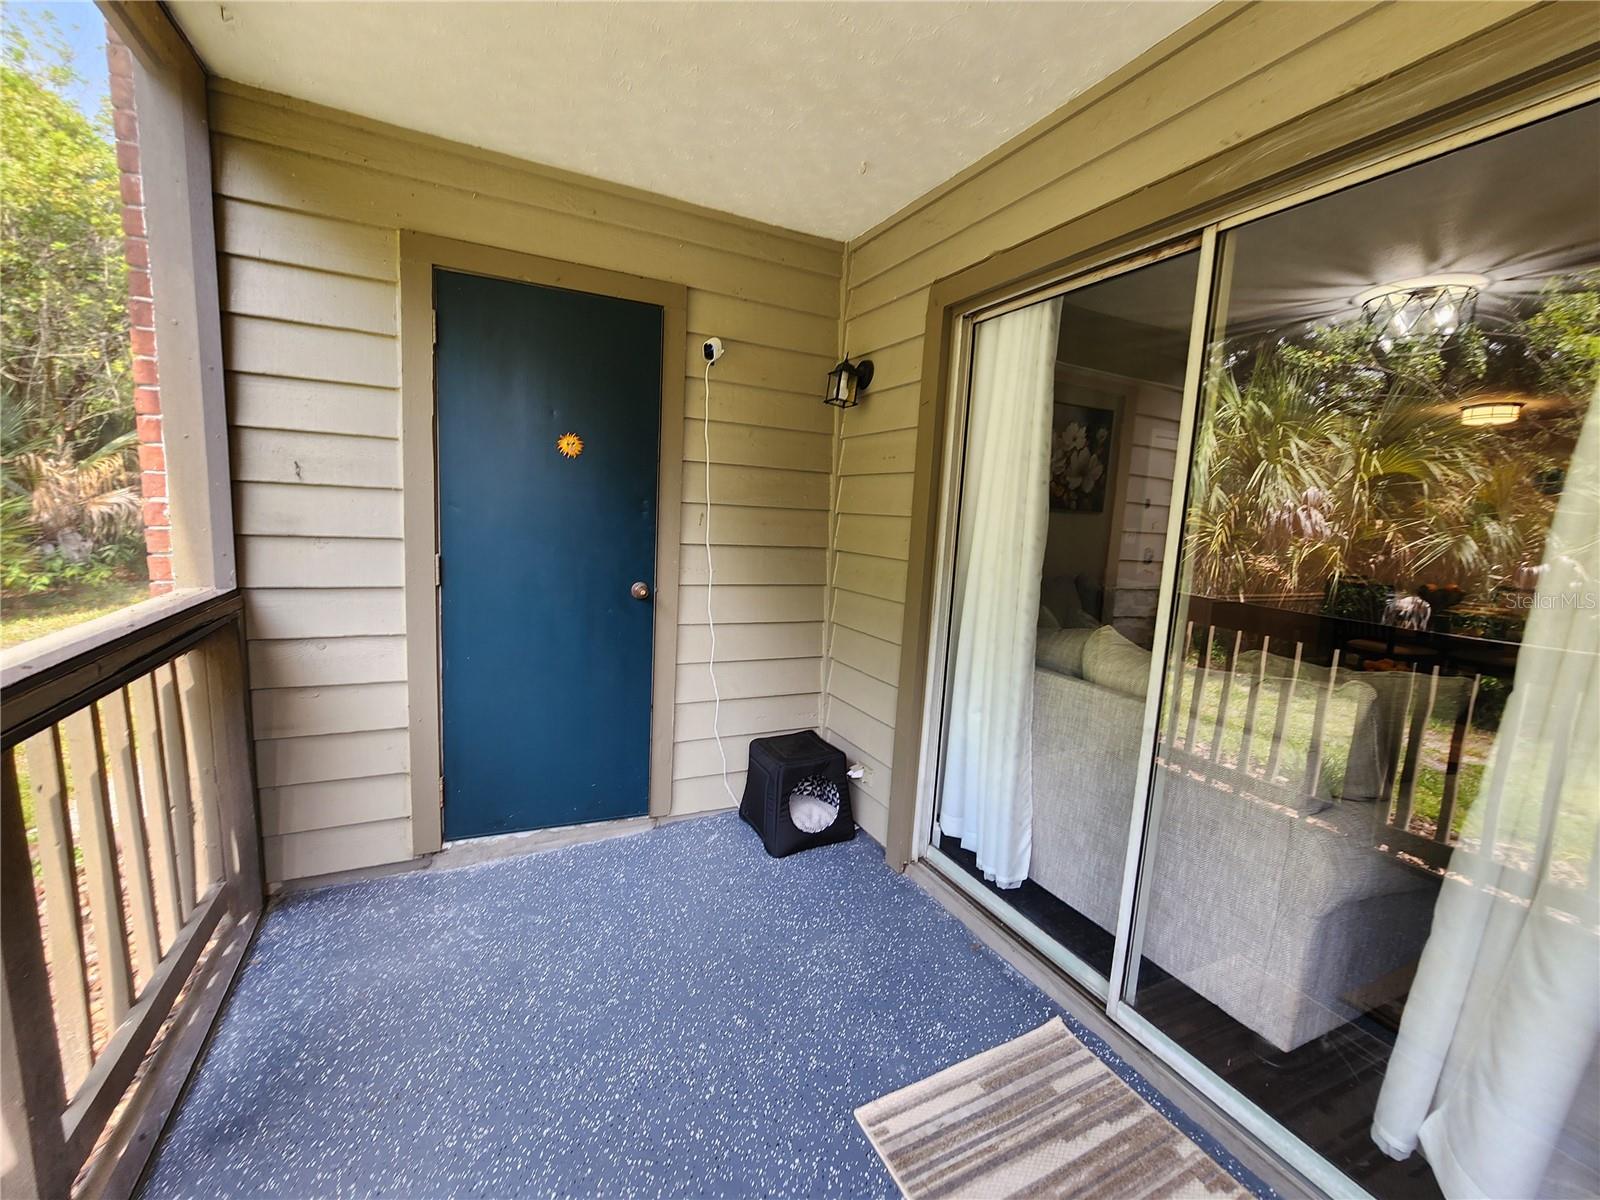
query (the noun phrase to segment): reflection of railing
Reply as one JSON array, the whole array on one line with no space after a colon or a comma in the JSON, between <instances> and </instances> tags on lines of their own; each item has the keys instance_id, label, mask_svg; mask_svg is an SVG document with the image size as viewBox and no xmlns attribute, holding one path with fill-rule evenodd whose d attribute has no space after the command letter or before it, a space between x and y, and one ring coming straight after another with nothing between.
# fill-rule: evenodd
<instances>
[{"instance_id":1,"label":"reflection of railing","mask_svg":"<svg viewBox=\"0 0 1600 1200\"><path fill-rule=\"evenodd\" d=\"M1487 680L1510 682L1516 647L1479 639L1406 630L1262 604L1188 597L1183 634L1185 670L1171 675L1164 716L1165 754L1176 754L1217 781L1246 789L1294 789L1315 794L1333 752L1352 749L1370 765L1369 794L1359 797L1380 804L1389 838L1399 847L1437 867L1444 864L1461 798L1474 721ZM1340 689L1351 680L1365 682L1376 698L1360 729L1331 729L1329 724ZM1355 661L1382 662L1390 669L1371 672L1350 668ZM1303 763L1286 764L1285 750L1296 749Z\"/></svg>"},{"instance_id":2,"label":"reflection of railing","mask_svg":"<svg viewBox=\"0 0 1600 1200\"><path fill-rule=\"evenodd\" d=\"M262 886L250 751L240 599L231 592L82 653L6 687L3 697L3 929L5 1194L42 1196L89 1195L129 1195L195 1057L261 910Z\"/></svg>"}]
</instances>

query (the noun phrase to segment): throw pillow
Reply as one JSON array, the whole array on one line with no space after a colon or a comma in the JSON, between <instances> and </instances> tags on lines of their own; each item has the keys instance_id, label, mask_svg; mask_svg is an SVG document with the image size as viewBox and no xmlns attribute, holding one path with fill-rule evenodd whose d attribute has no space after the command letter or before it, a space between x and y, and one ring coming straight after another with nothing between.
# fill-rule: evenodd
<instances>
[{"instance_id":1,"label":"throw pillow","mask_svg":"<svg viewBox=\"0 0 1600 1200\"><path fill-rule=\"evenodd\" d=\"M1083 676L1089 682L1130 697L1144 698L1147 693L1151 663L1151 652L1135 644L1108 624L1095 630L1089 636L1083 647Z\"/></svg>"},{"instance_id":2,"label":"throw pillow","mask_svg":"<svg viewBox=\"0 0 1600 1200\"><path fill-rule=\"evenodd\" d=\"M1095 631L1081 628L1041 630L1038 635L1036 650L1036 665L1050 670L1075 677L1082 677L1084 673L1084 646Z\"/></svg>"}]
</instances>

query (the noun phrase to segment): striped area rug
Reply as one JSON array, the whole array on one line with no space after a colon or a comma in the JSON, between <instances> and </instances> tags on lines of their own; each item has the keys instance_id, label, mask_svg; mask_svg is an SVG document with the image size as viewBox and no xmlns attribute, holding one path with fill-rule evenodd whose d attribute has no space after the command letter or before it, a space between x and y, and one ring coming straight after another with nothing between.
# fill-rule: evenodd
<instances>
[{"instance_id":1,"label":"striped area rug","mask_svg":"<svg viewBox=\"0 0 1600 1200\"><path fill-rule=\"evenodd\" d=\"M1029 1033L861 1107L854 1114L904 1194L913 1200L953 1197L1072 1197L1081 1200L1141 1200L1159 1197L1224 1197L1248 1200L1250 1194L1194 1142L1146 1102L1067 1029L1059 1016Z\"/></svg>"}]
</instances>

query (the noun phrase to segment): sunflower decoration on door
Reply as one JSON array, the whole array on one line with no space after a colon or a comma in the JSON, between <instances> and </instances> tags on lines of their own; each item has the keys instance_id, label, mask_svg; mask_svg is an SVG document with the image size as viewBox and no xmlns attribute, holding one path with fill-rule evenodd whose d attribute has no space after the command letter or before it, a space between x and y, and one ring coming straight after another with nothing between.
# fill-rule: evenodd
<instances>
[{"instance_id":1,"label":"sunflower decoration on door","mask_svg":"<svg viewBox=\"0 0 1600 1200\"><path fill-rule=\"evenodd\" d=\"M583 452L584 443L581 437L573 432L566 432L556 440L556 448L561 455L568 459L575 459Z\"/></svg>"}]
</instances>

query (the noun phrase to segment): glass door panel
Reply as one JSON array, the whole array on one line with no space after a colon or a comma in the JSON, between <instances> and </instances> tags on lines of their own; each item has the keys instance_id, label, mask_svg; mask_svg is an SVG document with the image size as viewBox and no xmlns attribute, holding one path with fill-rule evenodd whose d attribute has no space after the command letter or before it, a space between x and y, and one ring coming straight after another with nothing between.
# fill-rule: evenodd
<instances>
[{"instance_id":1,"label":"glass door panel","mask_svg":"<svg viewBox=\"0 0 1600 1200\"><path fill-rule=\"evenodd\" d=\"M1377 1197L1596 1194L1600 923L1597 913L1600 537L1600 224L1600 110L1592 105L1253 222L1225 234L1192 468L1124 997L1144 1019Z\"/></svg>"},{"instance_id":2,"label":"glass door panel","mask_svg":"<svg viewBox=\"0 0 1600 1200\"><path fill-rule=\"evenodd\" d=\"M1069 970L1104 994L1111 963L1135 796L1138 791L1157 602L1172 500L1183 383L1199 271L1199 253L1190 251L979 321L974 330L947 652L942 773L932 843L946 865L1026 922L1026 929L1070 955Z\"/></svg>"}]
</instances>

